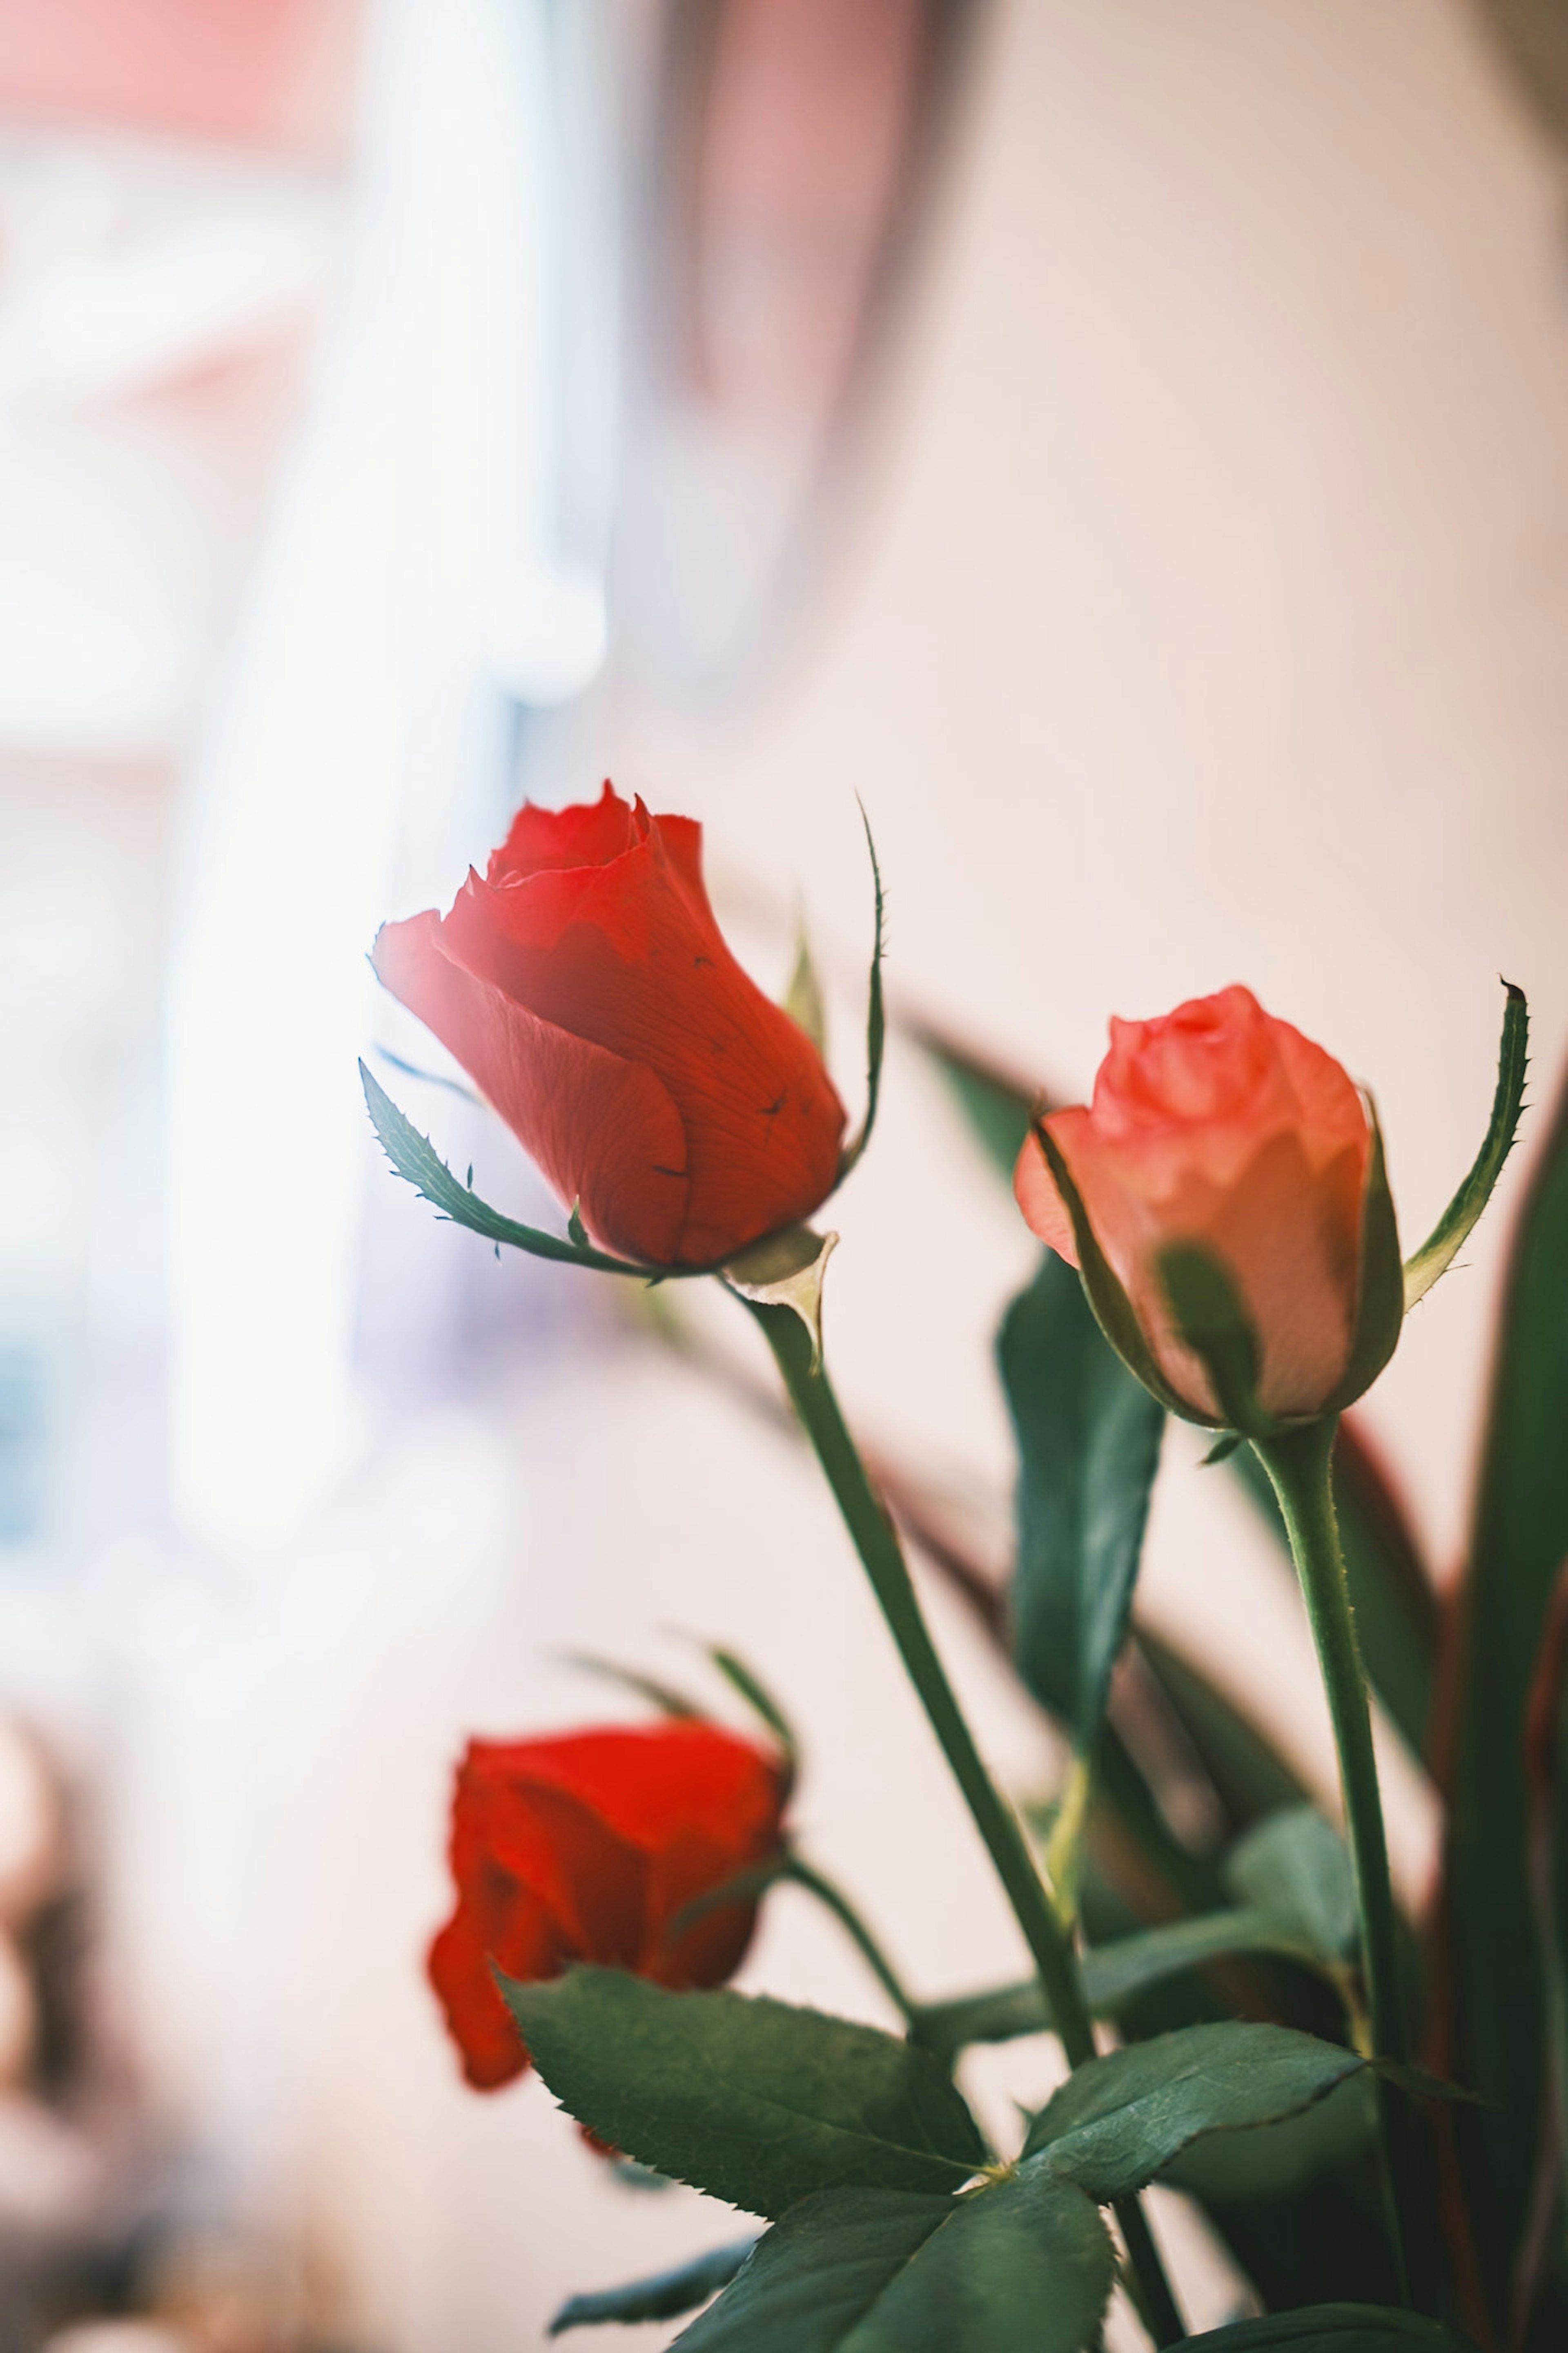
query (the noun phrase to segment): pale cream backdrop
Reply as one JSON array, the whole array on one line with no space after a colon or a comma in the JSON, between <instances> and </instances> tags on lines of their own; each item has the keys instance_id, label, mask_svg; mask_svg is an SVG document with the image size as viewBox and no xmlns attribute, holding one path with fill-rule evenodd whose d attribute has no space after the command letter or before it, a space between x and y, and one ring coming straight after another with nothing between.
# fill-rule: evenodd
<instances>
[{"instance_id":1,"label":"pale cream backdrop","mask_svg":"<svg viewBox=\"0 0 1568 2353\"><path fill-rule=\"evenodd\" d=\"M1420 1234L1470 1158L1489 1103L1503 972L1532 997L1538 1125L1568 1046L1568 207L1559 170L1458 0L1010 0L985 25L928 261L861 475L783 650L728 698L665 699L610 667L563 741L560 798L604 776L705 820L716 889L764 983L782 984L797 891L834 976L835 1066L858 1103L856 982L870 924L859 794L889 886L889 991L1066 1092L1089 1083L1110 1011L1138 1016L1241 977L1375 1087L1406 1236ZM431 1408L350 1397L347 1451L288 1525L241 1546L216 1588L190 1565L225 1547L196 1517L182 1546L107 1545L89 1581L91 1626L141 1662L108 1740L115 2005L175 2128L219 2158L237 2210L303 2259L304 2295L343 2340L426 2353L529 2346L560 2297L718 2240L732 2224L684 2192L637 2197L610 2185L536 2083L483 2102L461 2089L417 1969L442 1905L445 1780L461 1736L613 1712L619 1703L557 1663L575 1645L680 1672L679 1628L732 1641L773 1680L807 1736L802 1833L856 1888L921 1991L1015 1971L1023 1957L827 1506L797 1454L719 1390L543 1280L514 1293L552 1335L541 1368ZM1034 1248L916 1057L894 1045L876 1147L837 1204L827 1344L844 1394L869 1433L993 1503L1005 1497L1008 1447L989 1342ZM1326 1795L1330 1760L1295 1606L1229 1487L1175 1437L1159 1491L1141 1605L1289 1736ZM1529 1141L1463 1265L1422 1308L1368 1411L1441 1563L1459 1546L1499 1258ZM878 1999L828 1928L790 1894L773 1904L743 1981L878 2018ZM1049 1743L939 1590L930 1606L991 1757L1019 1789L1049 1778ZM373 1261L384 1292L468 1247L395 1184L354 1130L353 1182L395 1243ZM1432 1812L1415 1767L1390 1751L1399 1877L1418 1903L1432 1867ZM510 1146L399 1088L494 1196L527 1197ZM1192 2311L1217 2320L1232 2293L1217 2259L1173 2224ZM978 2071L989 2116L1047 2079L1042 2051ZM413 1045L368 991L353 1013L363 1041ZM715 1300L703 1321L743 1353L740 1315Z\"/></svg>"}]
</instances>

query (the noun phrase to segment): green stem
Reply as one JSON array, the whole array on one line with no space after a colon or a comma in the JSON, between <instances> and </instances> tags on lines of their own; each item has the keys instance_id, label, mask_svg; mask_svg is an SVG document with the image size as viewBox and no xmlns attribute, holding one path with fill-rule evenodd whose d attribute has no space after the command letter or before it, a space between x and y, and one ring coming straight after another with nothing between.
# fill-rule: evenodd
<instances>
[{"instance_id":1,"label":"green stem","mask_svg":"<svg viewBox=\"0 0 1568 2353\"><path fill-rule=\"evenodd\" d=\"M814 1366L810 1335L793 1309L746 1303L773 1350L795 1412L828 1482L903 1662L1005 1889L1037 1969L1047 2009L1072 2068L1097 2055L1092 2029L1071 1944L1058 1919L1016 1816L994 1785L971 1735L926 1626L897 1534L847 1430L824 1366ZM1156 2249L1136 2199L1123 2199L1115 2209L1138 2284L1143 2314L1159 2346L1178 2342L1185 2334Z\"/></svg>"},{"instance_id":2,"label":"green stem","mask_svg":"<svg viewBox=\"0 0 1568 2353\"><path fill-rule=\"evenodd\" d=\"M1306 1604L1334 1734L1360 1918L1362 1957L1372 2036L1376 2056L1405 2063L1409 2054L1401 1996L1394 1909L1367 1691L1337 1527L1330 1465L1338 1420L1329 1416L1266 1440L1252 1440L1279 1502ZM1404 2241L1410 2218L1408 2114L1393 2085L1380 2085L1384 2146L1390 2185L1390 2227L1402 2295L1409 2302Z\"/></svg>"},{"instance_id":3,"label":"green stem","mask_svg":"<svg viewBox=\"0 0 1568 2353\"><path fill-rule=\"evenodd\" d=\"M917 2040L922 2014L920 2007L909 1993L873 1934L851 1901L836 1883L798 1854L793 1854L783 1877L808 1891L838 1920Z\"/></svg>"}]
</instances>

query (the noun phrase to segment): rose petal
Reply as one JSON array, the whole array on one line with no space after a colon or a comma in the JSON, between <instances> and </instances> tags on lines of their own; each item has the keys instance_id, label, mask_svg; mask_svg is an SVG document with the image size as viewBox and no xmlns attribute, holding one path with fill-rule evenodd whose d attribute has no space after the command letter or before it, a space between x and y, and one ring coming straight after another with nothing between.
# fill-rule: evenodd
<instances>
[{"instance_id":1,"label":"rose petal","mask_svg":"<svg viewBox=\"0 0 1568 2353\"><path fill-rule=\"evenodd\" d=\"M552 1921L557 1947L565 1957L589 1958L608 1966L634 1967L646 1942L647 1859L608 1828L588 1804L563 1791L510 1778L489 1790L485 1838L488 1859L529 1892Z\"/></svg>"},{"instance_id":2,"label":"rose petal","mask_svg":"<svg viewBox=\"0 0 1568 2353\"><path fill-rule=\"evenodd\" d=\"M509 1976L532 1981L558 1975L561 1967L547 1917L524 1892L508 1884L497 1873L487 1891L472 1890L432 1942L426 1963L428 1978L440 2001L467 2079L476 2090L495 2090L524 2073L530 2063L525 2045L493 1979L491 1962Z\"/></svg>"},{"instance_id":3,"label":"rose petal","mask_svg":"<svg viewBox=\"0 0 1568 2353\"><path fill-rule=\"evenodd\" d=\"M1359 1277L1361 1206L1370 1154L1370 1128L1360 1095L1339 1063L1292 1027L1268 1015L1247 989L1235 986L1150 1022L1111 1021L1111 1046L1097 1077L1092 1105L1053 1113L1046 1124L1068 1166L1103 1253L1124 1287L1166 1381L1201 1415L1218 1411L1205 1369L1175 1336L1158 1270L1161 1254L1175 1242L1196 1243L1222 1263L1235 1281L1260 1341L1259 1400L1274 1415L1310 1413L1332 1392L1349 1357ZM1073 1263L1072 1232L1042 1153L1031 1143L1019 1158L1015 1188L1026 1221Z\"/></svg>"},{"instance_id":4,"label":"rose petal","mask_svg":"<svg viewBox=\"0 0 1568 2353\"><path fill-rule=\"evenodd\" d=\"M1016 1199L1029 1229L1075 1269L1079 1262L1070 1214L1059 1192L1038 1137L1032 1134L1026 1140L1015 1166L1014 1187ZM1060 1122L1069 1122L1088 1116L1085 1113L1055 1114L1050 1124L1052 1137L1068 1155ZM1077 1173L1068 1156L1068 1166L1076 1184Z\"/></svg>"},{"instance_id":5,"label":"rose petal","mask_svg":"<svg viewBox=\"0 0 1568 2353\"><path fill-rule=\"evenodd\" d=\"M671 1095L653 1071L550 1023L447 955L439 916L430 911L381 929L372 956L383 984L428 1026L470 1074L567 1204L578 1199L589 1234L605 1249L656 1266L674 1262L685 1223L689 1192L685 1130Z\"/></svg>"},{"instance_id":6,"label":"rose petal","mask_svg":"<svg viewBox=\"0 0 1568 2353\"><path fill-rule=\"evenodd\" d=\"M657 824L623 856L604 867L544 871L497 888L472 874L440 931L447 956L550 1023L658 1075L679 1111L684 1130L689 1188L682 1228L667 1262L705 1265L730 1257L764 1234L811 1214L835 1183L846 1114L816 1050L795 1022L759 991L735 961L690 881L696 833L678 833L672 856Z\"/></svg>"},{"instance_id":7,"label":"rose petal","mask_svg":"<svg viewBox=\"0 0 1568 2353\"><path fill-rule=\"evenodd\" d=\"M681 1721L644 1726L616 1726L515 1744L471 1744L470 1753L483 1752L488 1771L569 1792L593 1810L616 1837L651 1854L679 1835L699 1834L731 1852L743 1852L759 1833L775 1831L781 1799L776 1761L752 1744L706 1721Z\"/></svg>"},{"instance_id":8,"label":"rose petal","mask_svg":"<svg viewBox=\"0 0 1568 2353\"><path fill-rule=\"evenodd\" d=\"M543 871L600 865L624 853L633 839L632 812L606 780L598 802L549 811L526 802L518 812L504 844L490 856L486 876L491 883L521 879Z\"/></svg>"}]
</instances>

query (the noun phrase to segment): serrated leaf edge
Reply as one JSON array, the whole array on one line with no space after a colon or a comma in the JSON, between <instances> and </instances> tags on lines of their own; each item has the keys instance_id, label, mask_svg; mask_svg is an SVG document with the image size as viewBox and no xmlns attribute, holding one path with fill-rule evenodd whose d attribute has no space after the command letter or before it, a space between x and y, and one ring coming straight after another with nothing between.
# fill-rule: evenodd
<instances>
[{"instance_id":1,"label":"serrated leaf edge","mask_svg":"<svg viewBox=\"0 0 1568 2353\"><path fill-rule=\"evenodd\" d=\"M1419 1302L1447 1270L1484 1211L1517 1136L1528 1068L1529 1017L1525 993L1513 983L1503 980L1506 994L1496 1088L1488 1127L1478 1155L1428 1238L1403 1266L1405 1313Z\"/></svg>"}]
</instances>

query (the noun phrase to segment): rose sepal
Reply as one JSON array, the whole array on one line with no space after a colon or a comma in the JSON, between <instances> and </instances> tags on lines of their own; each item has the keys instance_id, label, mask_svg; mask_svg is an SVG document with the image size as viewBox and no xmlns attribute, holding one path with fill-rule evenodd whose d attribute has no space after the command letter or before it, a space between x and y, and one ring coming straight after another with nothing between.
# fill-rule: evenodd
<instances>
[{"instance_id":1,"label":"rose sepal","mask_svg":"<svg viewBox=\"0 0 1568 2353\"><path fill-rule=\"evenodd\" d=\"M1426 1240L1405 1263L1403 1271L1403 1304L1407 1313L1445 1273L1484 1210L1516 1136L1528 1064L1529 1021L1527 1002L1522 989L1504 980L1506 994L1496 1088L1488 1129L1476 1159Z\"/></svg>"},{"instance_id":2,"label":"rose sepal","mask_svg":"<svg viewBox=\"0 0 1568 2353\"><path fill-rule=\"evenodd\" d=\"M1255 1332L1228 1271L1196 1243L1175 1243L1160 1255L1159 1273L1179 1336L1204 1365L1221 1410L1218 1416L1204 1414L1175 1391L1159 1370L1127 1293L1106 1259L1064 1155L1040 1116L1032 1128L1071 1220L1085 1291L1104 1335L1135 1376L1173 1415L1202 1427L1264 1439L1306 1417L1291 1416L1287 1423L1267 1413L1256 1395L1260 1356ZM1336 1416L1366 1391L1392 1356L1402 1327L1405 1293L1396 1221L1375 1103L1365 1096L1371 1142L1362 1204L1360 1271L1352 1340L1345 1372L1319 1411Z\"/></svg>"},{"instance_id":3,"label":"rose sepal","mask_svg":"<svg viewBox=\"0 0 1568 2353\"><path fill-rule=\"evenodd\" d=\"M1366 1096L1370 1145L1362 1208L1359 1281L1352 1345L1345 1370L1317 1415L1273 1417L1262 1406L1256 1391L1261 1360L1256 1333L1228 1272L1219 1261L1195 1244L1177 1243L1161 1253L1160 1278L1180 1337L1203 1364L1224 1418L1222 1427L1248 1439L1268 1439L1304 1420L1337 1416L1363 1394L1387 1364L1398 1342L1404 1315L1404 1279L1396 1222L1375 1104Z\"/></svg>"},{"instance_id":4,"label":"rose sepal","mask_svg":"<svg viewBox=\"0 0 1568 2353\"><path fill-rule=\"evenodd\" d=\"M1363 1091L1370 1133L1370 1146L1362 1208L1360 1271L1352 1340L1345 1372L1320 1410L1324 1417L1336 1417L1371 1388L1392 1356L1400 1338L1405 1307L1405 1279L1394 1207L1387 1180L1384 1150L1375 1104L1369 1092Z\"/></svg>"},{"instance_id":5,"label":"rose sepal","mask_svg":"<svg viewBox=\"0 0 1568 2353\"><path fill-rule=\"evenodd\" d=\"M792 1877L795 1861L786 1841L775 1852L742 1868L725 1881L689 1900L670 1919L666 1934L674 1941L715 1912L742 1904L754 1904L780 1881Z\"/></svg>"},{"instance_id":6,"label":"rose sepal","mask_svg":"<svg viewBox=\"0 0 1568 2353\"><path fill-rule=\"evenodd\" d=\"M395 1172L447 1219L499 1244L503 1242L536 1257L614 1273L644 1277L664 1271L617 1258L573 1239L563 1239L509 1218L489 1207L457 1178L427 1137L421 1135L360 1060L359 1069L369 1114L382 1145ZM683 1274L701 1271L683 1268L672 1271ZM574 1223L581 1230L581 1221L574 1209Z\"/></svg>"},{"instance_id":7,"label":"rose sepal","mask_svg":"<svg viewBox=\"0 0 1568 2353\"><path fill-rule=\"evenodd\" d=\"M1222 1417L1214 1426L1251 1439L1276 1435L1280 1423L1264 1409L1257 1393L1261 1357L1257 1334L1239 1293L1223 1262L1197 1244L1178 1241L1163 1250L1157 1262L1160 1280L1179 1338L1202 1363ZM1189 1407L1186 1419L1199 1419Z\"/></svg>"},{"instance_id":8,"label":"rose sepal","mask_svg":"<svg viewBox=\"0 0 1568 2353\"><path fill-rule=\"evenodd\" d=\"M717 1265L656 1266L617 1257L592 1246L574 1202L564 1239L511 1219L489 1206L455 1176L428 1137L422 1135L384 1090L362 1060L359 1068L369 1113L381 1145L395 1170L447 1219L497 1243L503 1243L542 1259L655 1282L731 1271ZM782 1262L795 1237L810 1231L803 1227L790 1227L759 1240L731 1264L732 1268ZM823 1260L838 1238L812 1236L814 1253Z\"/></svg>"},{"instance_id":9,"label":"rose sepal","mask_svg":"<svg viewBox=\"0 0 1568 2353\"><path fill-rule=\"evenodd\" d=\"M820 1054L826 1056L826 1015L824 996L803 914L797 924L795 963L781 1003L784 1009L802 1029Z\"/></svg>"},{"instance_id":10,"label":"rose sepal","mask_svg":"<svg viewBox=\"0 0 1568 2353\"><path fill-rule=\"evenodd\" d=\"M812 1340L812 1372L821 1369L823 1289L826 1263L839 1239L837 1231L823 1235L802 1224L764 1238L720 1270L724 1282L748 1303L765 1307L786 1307L800 1318Z\"/></svg>"},{"instance_id":11,"label":"rose sepal","mask_svg":"<svg viewBox=\"0 0 1568 2353\"><path fill-rule=\"evenodd\" d=\"M885 951L885 892L869 822L862 806L861 814L873 875L875 902L874 944L868 982L867 1036L868 1083L866 1113L859 1133L840 1155L837 1182L841 1184L864 1155L870 1139L877 1115L886 1035L886 1019L881 970Z\"/></svg>"},{"instance_id":12,"label":"rose sepal","mask_svg":"<svg viewBox=\"0 0 1568 2353\"><path fill-rule=\"evenodd\" d=\"M1031 1134L1044 1154L1072 1224L1081 1281L1094 1314L1108 1341L1136 1377L1170 1411L1182 1419L1215 1429L1223 1426L1212 1418L1199 1413L1165 1381L1144 1338L1130 1298L1102 1251L1065 1158L1041 1115L1035 1118Z\"/></svg>"}]
</instances>

